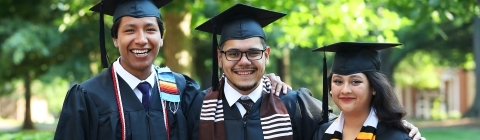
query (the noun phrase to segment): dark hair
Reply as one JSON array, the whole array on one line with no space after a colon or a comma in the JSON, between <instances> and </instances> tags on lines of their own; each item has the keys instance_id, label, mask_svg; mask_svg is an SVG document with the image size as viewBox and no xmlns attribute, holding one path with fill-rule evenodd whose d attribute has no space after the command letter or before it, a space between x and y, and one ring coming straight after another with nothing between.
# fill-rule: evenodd
<instances>
[{"instance_id":1,"label":"dark hair","mask_svg":"<svg viewBox=\"0 0 480 140\"><path fill-rule=\"evenodd\" d=\"M366 76L371 87L376 93L372 98L370 105L375 109L375 113L379 120L392 126L408 133L407 129L406 129L401 121L406 114L406 112L400 103L394 92L392 87L385 75L379 72L363 72ZM327 80L331 83L333 74L331 73ZM328 90L331 90L330 84L329 86Z\"/></svg>"},{"instance_id":2,"label":"dark hair","mask_svg":"<svg viewBox=\"0 0 480 140\"><path fill-rule=\"evenodd\" d=\"M376 93L373 97L372 95L371 106L376 109L376 114L380 121L382 121L390 125L405 131L408 132L401 121L406 114L405 108L403 108L394 92L392 87L389 81L385 75L379 72L363 72L366 76L370 84L371 88L373 88Z\"/></svg>"},{"instance_id":3,"label":"dark hair","mask_svg":"<svg viewBox=\"0 0 480 140\"><path fill-rule=\"evenodd\" d=\"M117 19L114 23L110 30L111 37L113 38L117 38L118 36L118 31L121 21L121 19L124 17L120 17L122 18ZM156 17L157 22L160 30L161 37L163 38L164 32L165 30L163 22L161 19L161 18Z\"/></svg>"},{"instance_id":4,"label":"dark hair","mask_svg":"<svg viewBox=\"0 0 480 140\"><path fill-rule=\"evenodd\" d=\"M267 45L265 39L261 37L259 37L261 41L261 43L263 47L263 49L266 49ZM223 48L226 41L224 41L224 43L223 41L221 45L220 43L220 46L217 48L221 50Z\"/></svg>"}]
</instances>

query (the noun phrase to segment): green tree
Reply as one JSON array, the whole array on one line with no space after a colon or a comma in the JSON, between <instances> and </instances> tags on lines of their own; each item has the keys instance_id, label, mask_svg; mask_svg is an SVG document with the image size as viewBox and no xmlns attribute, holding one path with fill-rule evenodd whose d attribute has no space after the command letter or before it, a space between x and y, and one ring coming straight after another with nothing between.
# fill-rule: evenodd
<instances>
[{"instance_id":1,"label":"green tree","mask_svg":"<svg viewBox=\"0 0 480 140\"><path fill-rule=\"evenodd\" d=\"M477 58L479 55L475 43L478 39L476 28L474 24L480 12L478 4L475 0L467 0L463 1L457 0L431 0L427 1L414 1L413 4L409 1L390 1L388 4L390 9L393 9L403 16L413 20L414 25L403 28L397 34L401 42L405 43L404 49L395 54L390 55L390 57L405 57L413 51L423 51L428 52L436 58L440 66L465 67L467 63L471 63L471 56L475 56L477 67L479 62ZM464 117L480 117L480 90L477 89L476 92L474 102L470 110L465 113ZM479 79L480 73L477 68L475 71L476 79Z\"/></svg>"},{"instance_id":2,"label":"green tree","mask_svg":"<svg viewBox=\"0 0 480 140\"><path fill-rule=\"evenodd\" d=\"M30 108L30 99L32 92L30 86L32 81L47 72L49 66L62 60L55 56L65 50L57 48L63 39L54 23L61 19L61 11L66 7L55 7L51 4L57 2L56 0L22 1L5 0L0 2L1 5L9 5L8 9L3 7L0 11L1 20L0 18L0 28L1 62L1 68L4 72L0 73L0 84L8 83L16 79L20 79L24 82L26 107L24 123L22 129L34 129L31 119Z\"/></svg>"},{"instance_id":3,"label":"green tree","mask_svg":"<svg viewBox=\"0 0 480 140\"><path fill-rule=\"evenodd\" d=\"M15 80L20 80L24 83L26 107L25 114L25 118L22 129L35 129L31 120L30 107L30 99L32 95L31 86L32 81L39 80L46 82L50 81L56 77L62 77L73 81L91 76L92 71L100 67L89 68L89 64L98 60L96 57L98 53L92 52L93 48L97 48L99 34L89 28L94 27L98 27L98 22L92 22L93 18L90 14L85 14L88 10L82 1L74 0L70 1L58 0L19 1L8 0L0 2L3 5L10 5L9 8L0 9L1 18L0 23L0 43L1 51L0 60L1 68L4 72L0 73L0 85L6 85ZM9 92L2 92L0 94L11 93Z\"/></svg>"}]
</instances>

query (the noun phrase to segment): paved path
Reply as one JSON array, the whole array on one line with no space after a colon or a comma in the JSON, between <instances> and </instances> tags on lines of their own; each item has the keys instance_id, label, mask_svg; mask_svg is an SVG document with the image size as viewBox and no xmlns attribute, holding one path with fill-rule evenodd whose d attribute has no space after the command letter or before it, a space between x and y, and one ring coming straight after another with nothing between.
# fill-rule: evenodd
<instances>
[{"instance_id":1,"label":"paved path","mask_svg":"<svg viewBox=\"0 0 480 140\"><path fill-rule=\"evenodd\" d=\"M22 126L7 124L0 124L0 132L15 132L20 131ZM56 124L35 124L35 126L36 130L51 131L55 131L56 127Z\"/></svg>"}]
</instances>

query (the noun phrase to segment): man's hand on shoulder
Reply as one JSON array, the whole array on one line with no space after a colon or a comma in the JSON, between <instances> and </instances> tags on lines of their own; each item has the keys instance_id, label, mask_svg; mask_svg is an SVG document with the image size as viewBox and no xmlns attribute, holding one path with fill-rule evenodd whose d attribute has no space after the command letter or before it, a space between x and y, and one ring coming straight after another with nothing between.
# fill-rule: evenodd
<instances>
[{"instance_id":1,"label":"man's hand on shoulder","mask_svg":"<svg viewBox=\"0 0 480 140\"><path fill-rule=\"evenodd\" d=\"M287 94L288 89L291 90L292 90L292 87L289 85L283 82L279 76L277 76L273 73L269 73L269 74L264 75L269 78L271 82L272 87L270 92L272 93L270 94L276 94L274 95L279 96L281 90L282 92L283 90L283 94Z\"/></svg>"},{"instance_id":2,"label":"man's hand on shoulder","mask_svg":"<svg viewBox=\"0 0 480 140\"><path fill-rule=\"evenodd\" d=\"M408 129L410 130L409 134L409 138L410 137L414 140L426 140L426 138L422 137L420 131L419 133L419 129L417 127L405 120L402 120L403 125Z\"/></svg>"}]
</instances>

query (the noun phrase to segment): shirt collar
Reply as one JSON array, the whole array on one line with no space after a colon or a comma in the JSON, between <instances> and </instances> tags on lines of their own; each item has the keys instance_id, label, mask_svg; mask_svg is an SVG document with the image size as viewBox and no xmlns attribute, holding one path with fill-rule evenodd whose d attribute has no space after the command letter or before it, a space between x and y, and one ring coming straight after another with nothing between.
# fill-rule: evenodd
<instances>
[{"instance_id":1,"label":"shirt collar","mask_svg":"<svg viewBox=\"0 0 480 140\"><path fill-rule=\"evenodd\" d=\"M153 89L153 86L155 82L155 70L152 64L151 73L147 79L143 80L141 80L136 77L124 69L121 65L119 61L121 58L118 59L118 60L113 63L113 65L117 74L124 79L131 88L132 90L136 88L138 84L145 81L149 83Z\"/></svg>"},{"instance_id":2,"label":"shirt collar","mask_svg":"<svg viewBox=\"0 0 480 140\"><path fill-rule=\"evenodd\" d=\"M227 101L230 107L232 107L243 95L237 91L230 85L229 85L227 81L228 79L225 77L224 89L224 93ZM261 79L259 83L260 83L256 88L255 90L254 90L250 93L246 96L249 96L251 100L255 103L261 97L263 89L263 79Z\"/></svg>"}]
</instances>

